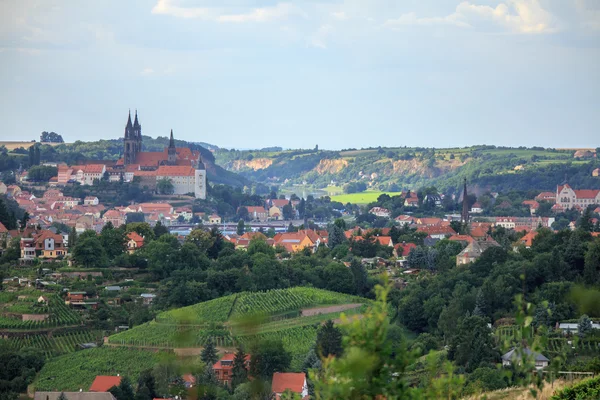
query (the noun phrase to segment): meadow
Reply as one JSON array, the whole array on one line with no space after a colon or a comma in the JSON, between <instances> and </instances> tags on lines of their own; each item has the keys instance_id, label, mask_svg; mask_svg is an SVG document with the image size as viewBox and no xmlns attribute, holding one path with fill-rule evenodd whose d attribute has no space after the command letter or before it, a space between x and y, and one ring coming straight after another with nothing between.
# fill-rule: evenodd
<instances>
[{"instance_id":1,"label":"meadow","mask_svg":"<svg viewBox=\"0 0 600 400\"><path fill-rule=\"evenodd\" d=\"M367 204L376 201L379 196L383 194L387 194L390 196L396 196L401 194L401 192L393 192L371 191L364 191L366 192L339 195L332 196L330 200L340 202L343 204L349 203L356 204Z\"/></svg>"}]
</instances>

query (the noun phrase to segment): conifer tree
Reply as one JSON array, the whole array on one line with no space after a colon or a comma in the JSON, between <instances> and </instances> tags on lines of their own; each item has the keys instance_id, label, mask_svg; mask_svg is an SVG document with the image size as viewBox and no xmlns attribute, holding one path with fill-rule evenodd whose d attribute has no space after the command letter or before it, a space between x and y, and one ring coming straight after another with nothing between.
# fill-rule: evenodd
<instances>
[{"instance_id":1,"label":"conifer tree","mask_svg":"<svg viewBox=\"0 0 600 400\"><path fill-rule=\"evenodd\" d=\"M243 383L247 381L248 374L246 362L246 354L243 347L239 346L234 357L232 371L232 389Z\"/></svg>"},{"instance_id":2,"label":"conifer tree","mask_svg":"<svg viewBox=\"0 0 600 400\"><path fill-rule=\"evenodd\" d=\"M209 338L206 343L204 348L201 353L201 359L210 369L218 360L217 350L212 338Z\"/></svg>"}]
</instances>

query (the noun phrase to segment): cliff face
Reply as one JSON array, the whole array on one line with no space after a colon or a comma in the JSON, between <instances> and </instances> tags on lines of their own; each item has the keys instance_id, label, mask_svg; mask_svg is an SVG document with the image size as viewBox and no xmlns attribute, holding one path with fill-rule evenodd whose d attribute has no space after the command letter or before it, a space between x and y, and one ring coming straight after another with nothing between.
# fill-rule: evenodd
<instances>
[{"instance_id":1,"label":"cliff face","mask_svg":"<svg viewBox=\"0 0 600 400\"><path fill-rule=\"evenodd\" d=\"M256 171L261 169L265 169L273 164L273 160L266 158L256 158L252 160L234 160L226 164L226 168L231 171L235 171L252 170Z\"/></svg>"},{"instance_id":2,"label":"cliff face","mask_svg":"<svg viewBox=\"0 0 600 400\"><path fill-rule=\"evenodd\" d=\"M319 163L314 169L315 172L319 174L323 174L327 173L331 174L335 174L339 172L344 168L348 166L348 161L343 159L322 159Z\"/></svg>"}]
</instances>

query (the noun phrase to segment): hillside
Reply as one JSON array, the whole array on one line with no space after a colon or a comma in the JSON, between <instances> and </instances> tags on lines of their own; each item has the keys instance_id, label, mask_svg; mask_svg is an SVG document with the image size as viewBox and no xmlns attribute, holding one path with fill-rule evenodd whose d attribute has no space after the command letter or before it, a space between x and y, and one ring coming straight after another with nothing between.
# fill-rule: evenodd
<instances>
[{"instance_id":1,"label":"hillside","mask_svg":"<svg viewBox=\"0 0 600 400\"><path fill-rule=\"evenodd\" d=\"M70 164L74 164L89 160L117 160L122 156L123 148L123 143L122 139L112 139L106 140L102 139L97 141L89 142L77 141L73 143L42 145L42 160L46 161L63 162ZM194 150L200 151L202 158L207 170L208 180L213 183L225 184L233 186L244 186L250 183L247 179L233 172L227 170L216 164L213 152L208 149L215 147L202 143L187 142L180 140L175 140L176 147L188 147ZM168 146L169 138L165 137L152 138L147 136L143 136L143 151L161 151ZM13 150L15 146L13 142L2 142ZM31 142L14 142L21 143L31 145Z\"/></svg>"},{"instance_id":2,"label":"hillside","mask_svg":"<svg viewBox=\"0 0 600 400\"><path fill-rule=\"evenodd\" d=\"M579 159L574 157L574 149L510 148L490 146L475 146L464 148L438 149L410 148L383 148L335 151L310 150L262 151L243 151L219 149L215 153L215 160L227 169L255 181L265 183L278 183L292 190L293 185L308 185L310 189L322 189L333 183L337 188L352 182L363 182L375 190L396 191L400 189L415 189L425 186L435 186L444 192L457 193L465 177L475 189L496 191L537 189L542 190L554 190L557 184L565 180L565 174L571 184L578 187L600 188L600 179L593 178L591 172L600 165L596 158Z\"/></svg>"},{"instance_id":3,"label":"hillside","mask_svg":"<svg viewBox=\"0 0 600 400\"><path fill-rule=\"evenodd\" d=\"M282 340L286 349L293 354L292 368L298 369L303 358L315 340L317 327L325 320L339 318L341 312L348 314L359 313L368 300L358 297L313 288L298 287L254 293L245 292L220 298L190 306L161 313L152 321L109 337L109 345L146 348L199 348L211 337L219 347L232 348L239 343L249 344L258 337L276 337Z\"/></svg>"}]
</instances>

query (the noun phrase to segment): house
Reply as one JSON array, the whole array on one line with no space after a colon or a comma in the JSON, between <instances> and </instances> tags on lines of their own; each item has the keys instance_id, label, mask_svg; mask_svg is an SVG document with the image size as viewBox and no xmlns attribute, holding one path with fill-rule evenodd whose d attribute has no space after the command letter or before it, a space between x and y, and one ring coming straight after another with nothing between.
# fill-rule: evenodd
<instances>
[{"instance_id":1,"label":"house","mask_svg":"<svg viewBox=\"0 0 600 400\"><path fill-rule=\"evenodd\" d=\"M534 352L527 348L523 349L522 354L519 354L518 350L514 348L502 356L502 365L506 367L510 366L514 363L521 364L523 356L527 359L529 359L535 362L535 368L540 370L548 366L550 360L540 353Z\"/></svg>"},{"instance_id":2,"label":"house","mask_svg":"<svg viewBox=\"0 0 600 400\"><path fill-rule=\"evenodd\" d=\"M556 201L556 193L550 192L542 192L533 199L537 201L545 201L553 203Z\"/></svg>"},{"instance_id":3,"label":"house","mask_svg":"<svg viewBox=\"0 0 600 400\"><path fill-rule=\"evenodd\" d=\"M144 238L134 231L132 231L126 235L126 237L127 243L126 241L127 250L129 254L133 254L136 250L144 246Z\"/></svg>"},{"instance_id":4,"label":"house","mask_svg":"<svg viewBox=\"0 0 600 400\"><path fill-rule=\"evenodd\" d=\"M517 242L518 245L524 245L526 249L527 248L531 248L533 241L537 235L537 231L531 231L527 233L520 239Z\"/></svg>"},{"instance_id":5,"label":"house","mask_svg":"<svg viewBox=\"0 0 600 400\"><path fill-rule=\"evenodd\" d=\"M516 218L514 217L497 217L496 220L495 224L496 226L500 226L506 229L514 229L516 226Z\"/></svg>"},{"instance_id":6,"label":"house","mask_svg":"<svg viewBox=\"0 0 600 400\"><path fill-rule=\"evenodd\" d=\"M374 215L378 217L386 218L390 218L391 216L391 211L385 208L379 207L374 207L369 210L369 213Z\"/></svg>"},{"instance_id":7,"label":"house","mask_svg":"<svg viewBox=\"0 0 600 400\"><path fill-rule=\"evenodd\" d=\"M89 390L91 392L107 392L111 388L115 386L119 386L121 382L121 378L118 374L117 376L96 376Z\"/></svg>"},{"instance_id":8,"label":"house","mask_svg":"<svg viewBox=\"0 0 600 400\"><path fill-rule=\"evenodd\" d=\"M582 150L577 150L574 154L574 158L589 158L593 157L595 153L589 150L584 149Z\"/></svg>"},{"instance_id":9,"label":"house","mask_svg":"<svg viewBox=\"0 0 600 400\"><path fill-rule=\"evenodd\" d=\"M48 304L49 302L49 301L48 297L44 296L39 296L37 300L37 303L41 303Z\"/></svg>"},{"instance_id":10,"label":"house","mask_svg":"<svg viewBox=\"0 0 600 400\"><path fill-rule=\"evenodd\" d=\"M93 196L88 196L84 198L84 205L97 205L99 204L99 200L97 197Z\"/></svg>"},{"instance_id":11,"label":"house","mask_svg":"<svg viewBox=\"0 0 600 400\"><path fill-rule=\"evenodd\" d=\"M99 392L81 392L83 391L75 392L44 392L40 391L35 393L33 400L58 400L62 393L68 400L116 400L114 396L109 392L105 391Z\"/></svg>"},{"instance_id":12,"label":"house","mask_svg":"<svg viewBox=\"0 0 600 400\"><path fill-rule=\"evenodd\" d=\"M78 302L82 301L87 298L87 296L86 292L73 292L69 291L67 294L67 299L66 304L70 304L70 302Z\"/></svg>"},{"instance_id":13,"label":"house","mask_svg":"<svg viewBox=\"0 0 600 400\"><path fill-rule=\"evenodd\" d=\"M253 220L264 221L266 221L268 217L268 213L266 209L264 207L260 206L245 206L248 212L249 217Z\"/></svg>"},{"instance_id":14,"label":"house","mask_svg":"<svg viewBox=\"0 0 600 400\"><path fill-rule=\"evenodd\" d=\"M308 388L305 373L288 373L274 372L272 380L272 393L278 399L284 392L289 391L300 395L302 399L308 398Z\"/></svg>"},{"instance_id":15,"label":"house","mask_svg":"<svg viewBox=\"0 0 600 400\"><path fill-rule=\"evenodd\" d=\"M403 242L405 243L400 243L395 245L394 248L396 252L396 257L401 257L405 259L410 254L411 250L417 247L417 245L413 243L407 243Z\"/></svg>"},{"instance_id":16,"label":"house","mask_svg":"<svg viewBox=\"0 0 600 400\"><path fill-rule=\"evenodd\" d=\"M539 208L539 203L535 200L526 200L522 202L522 205L526 206L530 208L530 214L533 215L534 215Z\"/></svg>"},{"instance_id":17,"label":"house","mask_svg":"<svg viewBox=\"0 0 600 400\"><path fill-rule=\"evenodd\" d=\"M599 177L600 175L600 168L597 168L592 171L592 176L595 177Z\"/></svg>"},{"instance_id":18,"label":"house","mask_svg":"<svg viewBox=\"0 0 600 400\"><path fill-rule=\"evenodd\" d=\"M419 201L416 193L411 192L409 196L405 199L404 206L407 207L418 207L419 203Z\"/></svg>"},{"instance_id":19,"label":"house","mask_svg":"<svg viewBox=\"0 0 600 400\"><path fill-rule=\"evenodd\" d=\"M109 221L116 228L126 223L126 213L124 213L114 209L112 209L105 212L102 218L106 225Z\"/></svg>"},{"instance_id":20,"label":"house","mask_svg":"<svg viewBox=\"0 0 600 400\"><path fill-rule=\"evenodd\" d=\"M196 381L195 377L191 374L184 374L182 377L183 382L186 389L192 388L195 385Z\"/></svg>"},{"instance_id":21,"label":"house","mask_svg":"<svg viewBox=\"0 0 600 400\"><path fill-rule=\"evenodd\" d=\"M106 291L113 292L117 292L121 291L122 288L119 286L106 286L105 289Z\"/></svg>"},{"instance_id":22,"label":"house","mask_svg":"<svg viewBox=\"0 0 600 400\"><path fill-rule=\"evenodd\" d=\"M466 248L459 253L456 258L456 266L466 265L476 261L486 250L492 247L499 247L500 245L494 240L490 238L486 238L486 240L474 241L468 244Z\"/></svg>"},{"instance_id":23,"label":"house","mask_svg":"<svg viewBox=\"0 0 600 400\"><path fill-rule=\"evenodd\" d=\"M314 231L310 230L304 230L296 232L277 233L273 239L273 247L281 246L284 247L286 251L291 252L289 253L300 251L306 248L310 248L314 252L319 245L325 241Z\"/></svg>"},{"instance_id":24,"label":"house","mask_svg":"<svg viewBox=\"0 0 600 400\"><path fill-rule=\"evenodd\" d=\"M227 353L218 361L213 365L213 370L218 381L222 384L230 385L232 378L232 372L235 355L234 353ZM249 369L250 361L250 355L247 354L245 357L245 363L246 369Z\"/></svg>"},{"instance_id":25,"label":"house","mask_svg":"<svg viewBox=\"0 0 600 400\"><path fill-rule=\"evenodd\" d=\"M177 217L177 218L181 217L186 221L190 221L193 217L193 213L191 208L189 207L179 207L175 208L174 213Z\"/></svg>"},{"instance_id":26,"label":"house","mask_svg":"<svg viewBox=\"0 0 600 400\"><path fill-rule=\"evenodd\" d=\"M417 232L423 232L428 234L431 238L440 240L445 238L457 234L450 226L436 225L438 226L417 226Z\"/></svg>"},{"instance_id":27,"label":"house","mask_svg":"<svg viewBox=\"0 0 600 400\"><path fill-rule=\"evenodd\" d=\"M173 208L170 204L166 203L141 203L137 205L137 211L146 214L157 214L168 215L173 214Z\"/></svg>"},{"instance_id":28,"label":"house","mask_svg":"<svg viewBox=\"0 0 600 400\"><path fill-rule=\"evenodd\" d=\"M173 186L173 194L187 194L189 193L194 194L195 190L196 174L196 170L194 166L190 165L179 166L169 165L164 165L159 167L155 172L157 182L164 179L169 180Z\"/></svg>"},{"instance_id":29,"label":"house","mask_svg":"<svg viewBox=\"0 0 600 400\"><path fill-rule=\"evenodd\" d=\"M595 204L600 204L600 190L592 190L588 189L580 190L574 190L567 184L557 186L556 197L556 204L559 205L565 209L575 208L578 206L582 208L585 208L590 205Z\"/></svg>"},{"instance_id":30,"label":"house","mask_svg":"<svg viewBox=\"0 0 600 400\"><path fill-rule=\"evenodd\" d=\"M55 259L59 257L63 257L67 252L63 242L63 236L48 230L43 230L31 234L29 237L21 237L20 245L21 251L21 259L26 260L31 260L37 257L47 259Z\"/></svg>"},{"instance_id":31,"label":"house","mask_svg":"<svg viewBox=\"0 0 600 400\"><path fill-rule=\"evenodd\" d=\"M74 175L74 179L82 185L92 185L95 179L99 180L102 179L106 170L106 166L103 164L88 164L86 165L81 165L72 167ZM60 176L59 178L59 184L60 182Z\"/></svg>"},{"instance_id":32,"label":"house","mask_svg":"<svg viewBox=\"0 0 600 400\"><path fill-rule=\"evenodd\" d=\"M216 214L211 214L209 217L209 224L214 225L216 225L221 224L222 220L220 216Z\"/></svg>"},{"instance_id":33,"label":"house","mask_svg":"<svg viewBox=\"0 0 600 400\"><path fill-rule=\"evenodd\" d=\"M147 293L142 293L140 296L144 305L150 305L153 301L156 296L155 294Z\"/></svg>"},{"instance_id":34,"label":"house","mask_svg":"<svg viewBox=\"0 0 600 400\"><path fill-rule=\"evenodd\" d=\"M391 237L389 236L376 236L375 238L379 245L389 247L393 247L393 242Z\"/></svg>"},{"instance_id":35,"label":"house","mask_svg":"<svg viewBox=\"0 0 600 400\"><path fill-rule=\"evenodd\" d=\"M470 210L471 215L472 214L476 214L481 213L483 212L483 208L481 204L479 202L475 202L472 206Z\"/></svg>"},{"instance_id":36,"label":"house","mask_svg":"<svg viewBox=\"0 0 600 400\"><path fill-rule=\"evenodd\" d=\"M575 333L579 332L578 323L572 323L560 322L558 325L558 330L559 330L564 334ZM596 322L596 323L592 321L592 329L600 329L600 323Z\"/></svg>"}]
</instances>

